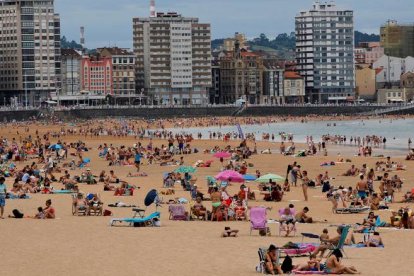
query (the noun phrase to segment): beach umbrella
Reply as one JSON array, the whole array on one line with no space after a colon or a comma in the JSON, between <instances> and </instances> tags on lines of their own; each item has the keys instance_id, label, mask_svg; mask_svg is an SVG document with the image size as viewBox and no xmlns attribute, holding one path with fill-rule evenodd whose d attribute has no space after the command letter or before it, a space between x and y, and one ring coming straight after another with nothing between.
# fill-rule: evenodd
<instances>
[{"instance_id":1,"label":"beach umbrella","mask_svg":"<svg viewBox=\"0 0 414 276\"><path fill-rule=\"evenodd\" d=\"M266 174L255 180L256 182L263 183L267 183L271 180L276 182L280 182L285 180L285 177L280 176L275 174Z\"/></svg>"},{"instance_id":2,"label":"beach umbrella","mask_svg":"<svg viewBox=\"0 0 414 276\"><path fill-rule=\"evenodd\" d=\"M225 171L224 171L215 176L216 179L221 181L236 182L242 183L245 181L242 174L239 173L233 170L227 170Z\"/></svg>"},{"instance_id":3,"label":"beach umbrella","mask_svg":"<svg viewBox=\"0 0 414 276\"><path fill-rule=\"evenodd\" d=\"M49 149L55 150L59 150L63 148L62 145L56 144L49 146Z\"/></svg>"},{"instance_id":4,"label":"beach umbrella","mask_svg":"<svg viewBox=\"0 0 414 276\"><path fill-rule=\"evenodd\" d=\"M150 191L149 191L144 200L144 203L146 207L148 207L155 202L157 208L159 205L158 198L158 194L157 190L153 189Z\"/></svg>"},{"instance_id":5,"label":"beach umbrella","mask_svg":"<svg viewBox=\"0 0 414 276\"><path fill-rule=\"evenodd\" d=\"M257 177L253 175L243 175L244 180L249 181L253 181L257 179Z\"/></svg>"},{"instance_id":6,"label":"beach umbrella","mask_svg":"<svg viewBox=\"0 0 414 276\"><path fill-rule=\"evenodd\" d=\"M195 173L196 171L196 169L190 166L180 166L179 168L174 171L177 173Z\"/></svg>"},{"instance_id":7,"label":"beach umbrella","mask_svg":"<svg viewBox=\"0 0 414 276\"><path fill-rule=\"evenodd\" d=\"M91 159L89 158L84 158L83 161L83 163L87 164L91 162Z\"/></svg>"},{"instance_id":8,"label":"beach umbrella","mask_svg":"<svg viewBox=\"0 0 414 276\"><path fill-rule=\"evenodd\" d=\"M213 155L213 156L217 158L227 158L231 157L231 154L228 152L218 152Z\"/></svg>"}]
</instances>

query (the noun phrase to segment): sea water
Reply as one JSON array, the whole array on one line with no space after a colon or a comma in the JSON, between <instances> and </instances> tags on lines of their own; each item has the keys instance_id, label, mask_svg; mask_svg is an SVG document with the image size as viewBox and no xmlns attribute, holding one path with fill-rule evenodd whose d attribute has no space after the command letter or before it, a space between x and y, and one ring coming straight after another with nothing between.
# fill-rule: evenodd
<instances>
[{"instance_id":1,"label":"sea water","mask_svg":"<svg viewBox=\"0 0 414 276\"><path fill-rule=\"evenodd\" d=\"M362 138L368 135L370 136L374 135L380 137L385 137L387 141L386 146L386 150L397 151L400 153L406 153L408 150L408 138L414 139L414 119L372 119L370 120L338 121L311 121L303 123L299 122L285 122L256 125L240 125L244 134L251 133L255 135L257 141L261 141L263 133L275 134L275 142L281 142L281 137L279 133L292 134L296 143L306 143L306 136L312 136L315 143L320 142L323 135L339 135L346 136L347 140L346 145L349 145L351 137L360 137L362 142ZM235 124L234 126L217 126L190 128L179 128L167 129L175 134L185 133L186 134L191 134L196 138L198 133L202 134L204 139L208 138L210 133L214 132L229 133L238 133L238 128Z\"/></svg>"}]
</instances>

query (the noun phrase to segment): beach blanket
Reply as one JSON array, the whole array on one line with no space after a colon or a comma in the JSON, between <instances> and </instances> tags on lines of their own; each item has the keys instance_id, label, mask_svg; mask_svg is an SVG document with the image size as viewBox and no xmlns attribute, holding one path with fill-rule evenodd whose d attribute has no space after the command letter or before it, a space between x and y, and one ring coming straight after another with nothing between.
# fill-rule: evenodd
<instances>
[{"instance_id":1,"label":"beach blanket","mask_svg":"<svg viewBox=\"0 0 414 276\"><path fill-rule=\"evenodd\" d=\"M318 275L329 274L324 271L301 271L293 270L292 272L293 274L304 275L310 275L315 274L313 275Z\"/></svg>"},{"instance_id":2,"label":"beach blanket","mask_svg":"<svg viewBox=\"0 0 414 276\"><path fill-rule=\"evenodd\" d=\"M75 193L74 191L70 190L54 190L50 192L53 194L70 194Z\"/></svg>"},{"instance_id":3,"label":"beach blanket","mask_svg":"<svg viewBox=\"0 0 414 276\"><path fill-rule=\"evenodd\" d=\"M27 194L22 197L17 196L13 194L7 194L9 195L5 198L10 200L21 199L31 199L31 196L27 195Z\"/></svg>"},{"instance_id":4,"label":"beach blanket","mask_svg":"<svg viewBox=\"0 0 414 276\"><path fill-rule=\"evenodd\" d=\"M345 247L354 248L367 248L367 246L365 244L359 243L360 244L345 245ZM378 248L384 248L384 245L379 245L381 246L375 247ZM374 247L368 247L370 248L376 248Z\"/></svg>"},{"instance_id":5,"label":"beach blanket","mask_svg":"<svg viewBox=\"0 0 414 276\"><path fill-rule=\"evenodd\" d=\"M294 243L301 248L302 248L306 246L314 246L312 247L316 248L320 246L320 243ZM351 248L368 248L362 243L357 243L359 244L344 245L344 247ZM380 246L377 248L384 248L384 246ZM369 247L372 248L376 248L374 247Z\"/></svg>"},{"instance_id":6,"label":"beach blanket","mask_svg":"<svg viewBox=\"0 0 414 276\"><path fill-rule=\"evenodd\" d=\"M291 256L299 256L308 254L314 251L315 251L316 248L317 247L310 243L295 243L295 245L299 248L287 248L281 249L282 253L284 253Z\"/></svg>"}]
</instances>

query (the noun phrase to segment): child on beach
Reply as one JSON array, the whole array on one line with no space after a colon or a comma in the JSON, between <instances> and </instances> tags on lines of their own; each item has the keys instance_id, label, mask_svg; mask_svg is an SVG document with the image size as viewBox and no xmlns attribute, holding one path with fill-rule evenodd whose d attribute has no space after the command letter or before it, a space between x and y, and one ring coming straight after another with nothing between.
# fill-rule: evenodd
<instances>
[{"instance_id":1,"label":"child on beach","mask_svg":"<svg viewBox=\"0 0 414 276\"><path fill-rule=\"evenodd\" d=\"M38 212L34 217L34 219L45 219L45 215L44 211L42 207L38 207Z\"/></svg>"},{"instance_id":2,"label":"child on beach","mask_svg":"<svg viewBox=\"0 0 414 276\"><path fill-rule=\"evenodd\" d=\"M328 245L331 244L327 241L331 238L329 238L328 229L325 228L320 236L320 241L322 245ZM321 250L321 255L319 256L323 257L324 253L325 253L326 249L322 249L324 250Z\"/></svg>"}]
</instances>

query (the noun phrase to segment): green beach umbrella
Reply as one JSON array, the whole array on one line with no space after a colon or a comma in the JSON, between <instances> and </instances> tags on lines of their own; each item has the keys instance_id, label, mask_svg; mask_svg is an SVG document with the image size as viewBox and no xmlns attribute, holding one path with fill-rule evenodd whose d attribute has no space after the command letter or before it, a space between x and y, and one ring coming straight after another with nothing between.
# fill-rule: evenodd
<instances>
[{"instance_id":1,"label":"green beach umbrella","mask_svg":"<svg viewBox=\"0 0 414 276\"><path fill-rule=\"evenodd\" d=\"M175 170L176 173L195 173L196 171L196 169L190 166L182 166Z\"/></svg>"},{"instance_id":2,"label":"green beach umbrella","mask_svg":"<svg viewBox=\"0 0 414 276\"><path fill-rule=\"evenodd\" d=\"M256 182L263 183L267 183L271 180L277 182L281 182L285 180L285 177L280 176L275 174L266 174L255 180Z\"/></svg>"}]
</instances>

